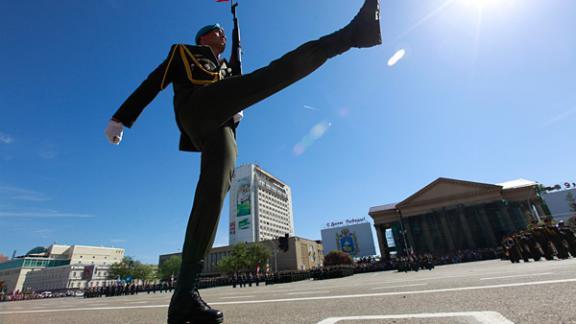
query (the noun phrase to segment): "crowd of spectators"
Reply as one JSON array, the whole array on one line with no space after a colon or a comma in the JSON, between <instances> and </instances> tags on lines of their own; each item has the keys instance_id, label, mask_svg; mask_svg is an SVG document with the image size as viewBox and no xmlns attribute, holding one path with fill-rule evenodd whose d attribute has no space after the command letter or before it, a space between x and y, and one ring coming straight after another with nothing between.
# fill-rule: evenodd
<instances>
[{"instance_id":1,"label":"crowd of spectators","mask_svg":"<svg viewBox=\"0 0 576 324\"><path fill-rule=\"evenodd\" d=\"M40 292L32 291L23 291L17 290L11 293L7 293L6 291L0 290L0 302L18 301L25 300L38 299L51 298L64 297L75 296L84 292L77 290L65 290L56 292L44 291Z\"/></svg>"},{"instance_id":2,"label":"crowd of spectators","mask_svg":"<svg viewBox=\"0 0 576 324\"><path fill-rule=\"evenodd\" d=\"M38 292L30 290L23 291L17 290L12 293L7 293L4 291L0 291L0 302L16 301L47 298L68 297L82 297L86 298L122 296L125 295L134 295L140 293L164 293L171 292L174 288L174 283L164 282L163 283L139 285L133 284L119 283L115 285L111 285L99 287L92 287L82 290L80 289L68 290L46 291Z\"/></svg>"}]
</instances>

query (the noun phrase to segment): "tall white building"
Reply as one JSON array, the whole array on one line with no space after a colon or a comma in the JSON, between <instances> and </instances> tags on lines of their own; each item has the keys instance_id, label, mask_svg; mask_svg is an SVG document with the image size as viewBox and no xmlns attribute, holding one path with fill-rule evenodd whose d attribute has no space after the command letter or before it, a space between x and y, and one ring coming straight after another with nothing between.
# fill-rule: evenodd
<instances>
[{"instance_id":1,"label":"tall white building","mask_svg":"<svg viewBox=\"0 0 576 324\"><path fill-rule=\"evenodd\" d=\"M235 172L230 191L230 208L229 241L230 245L242 242L256 242L275 239L286 234L294 236L292 201L291 191L290 187L255 164L248 164L238 167Z\"/></svg>"}]
</instances>

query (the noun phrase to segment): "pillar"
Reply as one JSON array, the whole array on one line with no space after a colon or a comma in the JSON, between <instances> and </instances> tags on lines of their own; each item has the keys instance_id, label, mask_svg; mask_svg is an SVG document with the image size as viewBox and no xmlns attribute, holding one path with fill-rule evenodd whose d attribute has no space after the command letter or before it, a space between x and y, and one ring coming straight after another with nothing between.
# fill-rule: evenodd
<instances>
[{"instance_id":1,"label":"pillar","mask_svg":"<svg viewBox=\"0 0 576 324\"><path fill-rule=\"evenodd\" d=\"M488 242L490 246L494 247L498 245L494 233L494 231L491 225L487 215L486 212L483 207L477 209L478 214L481 225L481 226L484 230L483 233Z\"/></svg>"},{"instance_id":2,"label":"pillar","mask_svg":"<svg viewBox=\"0 0 576 324\"><path fill-rule=\"evenodd\" d=\"M442 210L439 216L441 228L447 243L449 251L453 251L456 249L454 243L446 218L446 215L444 210Z\"/></svg>"},{"instance_id":3,"label":"pillar","mask_svg":"<svg viewBox=\"0 0 576 324\"><path fill-rule=\"evenodd\" d=\"M476 245L473 238L468 222L465 216L464 210L462 207L458 208L458 216L463 229L464 235L469 248L476 248Z\"/></svg>"}]
</instances>

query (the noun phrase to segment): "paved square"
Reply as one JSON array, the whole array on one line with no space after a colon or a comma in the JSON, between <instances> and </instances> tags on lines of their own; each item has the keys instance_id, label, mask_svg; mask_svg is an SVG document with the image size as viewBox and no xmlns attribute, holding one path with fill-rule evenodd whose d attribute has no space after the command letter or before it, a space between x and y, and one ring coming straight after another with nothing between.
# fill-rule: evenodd
<instances>
[{"instance_id":1,"label":"paved square","mask_svg":"<svg viewBox=\"0 0 576 324\"><path fill-rule=\"evenodd\" d=\"M576 259L513 264L497 260L436 267L434 270L405 273L389 272L368 273L346 278L320 281L307 281L276 285L242 288L222 287L202 290L201 294L212 306L223 311L225 315L225 323L254 324L262 323L363 324L387 323L406 324L434 323L438 324L471 323L576 323L576 315L573 310L576 293ZM165 323L169 294L140 294L140 295L93 299L65 298L5 303L0 303L0 323Z\"/></svg>"}]
</instances>

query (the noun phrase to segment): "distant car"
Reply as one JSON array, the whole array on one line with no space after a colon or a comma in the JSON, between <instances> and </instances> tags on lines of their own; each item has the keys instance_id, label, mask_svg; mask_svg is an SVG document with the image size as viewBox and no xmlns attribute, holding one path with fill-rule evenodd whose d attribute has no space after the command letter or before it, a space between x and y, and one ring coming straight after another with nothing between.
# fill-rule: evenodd
<instances>
[{"instance_id":1,"label":"distant car","mask_svg":"<svg viewBox=\"0 0 576 324\"><path fill-rule=\"evenodd\" d=\"M84 296L84 292L79 290L74 292L74 296L78 297L82 297Z\"/></svg>"},{"instance_id":2,"label":"distant car","mask_svg":"<svg viewBox=\"0 0 576 324\"><path fill-rule=\"evenodd\" d=\"M47 298L52 297L52 292L50 291L43 291L45 292L41 292L40 295L43 298Z\"/></svg>"}]
</instances>

